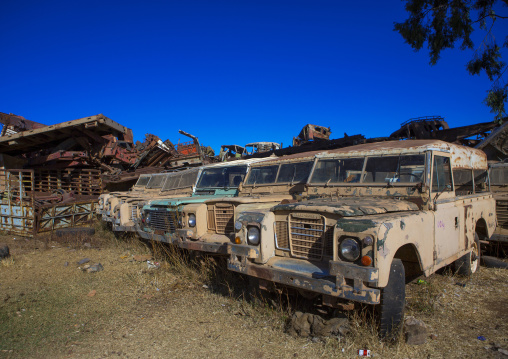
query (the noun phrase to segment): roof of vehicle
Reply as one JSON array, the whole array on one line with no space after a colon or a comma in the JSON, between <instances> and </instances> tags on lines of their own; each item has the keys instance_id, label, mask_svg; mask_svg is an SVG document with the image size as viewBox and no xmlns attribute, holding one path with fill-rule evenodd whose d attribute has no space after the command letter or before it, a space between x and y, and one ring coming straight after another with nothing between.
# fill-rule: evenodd
<instances>
[{"instance_id":1,"label":"roof of vehicle","mask_svg":"<svg viewBox=\"0 0 508 359\"><path fill-rule=\"evenodd\" d=\"M315 156L320 158L335 157L340 155L353 156L392 155L400 154L421 153L429 150L433 150L450 153L452 160L452 166L455 168L472 168L487 169L487 158L484 152L480 150L437 140L404 140L402 141L388 141L363 144L332 150L322 151Z\"/></svg>"}]
</instances>

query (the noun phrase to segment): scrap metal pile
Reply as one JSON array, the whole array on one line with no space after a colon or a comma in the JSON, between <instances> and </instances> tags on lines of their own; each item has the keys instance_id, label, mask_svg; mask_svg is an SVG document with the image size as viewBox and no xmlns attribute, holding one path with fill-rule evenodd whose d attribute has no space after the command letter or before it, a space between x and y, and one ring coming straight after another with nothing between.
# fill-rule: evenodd
<instances>
[{"instance_id":1,"label":"scrap metal pile","mask_svg":"<svg viewBox=\"0 0 508 359\"><path fill-rule=\"evenodd\" d=\"M193 141L173 145L169 140L163 141L155 135L147 134L144 143L134 143L132 131L101 114L48 126L11 114L0 113L0 122L2 126L0 141L0 166L1 230L21 235L31 236L37 233L51 231L57 228L80 225L92 220L95 206L99 195L105 191L129 189L141 173L155 173L174 168L205 164L215 160L209 150L201 147L197 138L180 130Z\"/></svg>"}]
</instances>

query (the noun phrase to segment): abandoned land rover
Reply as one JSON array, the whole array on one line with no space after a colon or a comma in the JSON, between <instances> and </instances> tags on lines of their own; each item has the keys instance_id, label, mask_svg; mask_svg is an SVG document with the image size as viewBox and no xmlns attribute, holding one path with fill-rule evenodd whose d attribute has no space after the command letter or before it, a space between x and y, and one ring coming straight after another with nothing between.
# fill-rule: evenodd
<instances>
[{"instance_id":1,"label":"abandoned land rover","mask_svg":"<svg viewBox=\"0 0 508 359\"><path fill-rule=\"evenodd\" d=\"M409 140L365 144L323 152L317 155L308 183L308 197L305 201L279 204L269 210L251 211L239 214L235 227L239 244L229 245L229 269L258 278L260 285L266 288L283 285L296 289L306 296L321 296L323 303L332 306L339 306L350 301L375 305L379 316L379 334L385 336L394 332L403 317L405 301L405 281L424 275L428 276L440 268L453 263L459 274L469 275L479 269L479 239L489 238L496 227L495 202L489 190L486 155L478 150L434 140Z\"/></svg>"}]
</instances>

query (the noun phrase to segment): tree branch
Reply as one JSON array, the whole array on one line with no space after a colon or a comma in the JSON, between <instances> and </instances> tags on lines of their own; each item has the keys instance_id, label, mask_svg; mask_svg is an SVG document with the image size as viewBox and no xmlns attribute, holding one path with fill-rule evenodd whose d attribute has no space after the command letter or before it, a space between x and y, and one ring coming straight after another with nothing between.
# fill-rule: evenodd
<instances>
[{"instance_id":1,"label":"tree branch","mask_svg":"<svg viewBox=\"0 0 508 359\"><path fill-rule=\"evenodd\" d=\"M479 22L488 17L494 17L502 19L508 19L508 16L502 16L495 14L489 14L487 15L486 15L473 22L474 23L475 23Z\"/></svg>"}]
</instances>

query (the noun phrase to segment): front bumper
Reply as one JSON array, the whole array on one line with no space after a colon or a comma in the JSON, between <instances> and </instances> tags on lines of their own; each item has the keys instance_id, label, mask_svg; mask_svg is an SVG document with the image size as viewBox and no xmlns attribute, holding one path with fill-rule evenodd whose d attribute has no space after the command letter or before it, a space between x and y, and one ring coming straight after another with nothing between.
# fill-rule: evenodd
<instances>
[{"instance_id":1,"label":"front bumper","mask_svg":"<svg viewBox=\"0 0 508 359\"><path fill-rule=\"evenodd\" d=\"M154 233L141 230L137 226L136 230L139 236L144 239L149 240L151 240L166 243L170 243L170 244L174 243L177 238L176 237L175 233L157 234Z\"/></svg>"},{"instance_id":2,"label":"front bumper","mask_svg":"<svg viewBox=\"0 0 508 359\"><path fill-rule=\"evenodd\" d=\"M117 224L113 224L112 229L113 231L118 232L136 232L136 227L134 226L130 226Z\"/></svg>"},{"instance_id":3,"label":"front bumper","mask_svg":"<svg viewBox=\"0 0 508 359\"><path fill-rule=\"evenodd\" d=\"M230 257L228 263L228 269L251 276L291 287L334 297L370 304L380 304L380 289L367 287L364 283L376 284L378 277L378 269L369 267L363 268L353 264L338 262L330 262L330 270L319 268L307 261L278 257L273 258L266 264L256 264L247 259L258 257L257 249L239 245L228 246Z\"/></svg>"},{"instance_id":4,"label":"front bumper","mask_svg":"<svg viewBox=\"0 0 508 359\"><path fill-rule=\"evenodd\" d=\"M177 239L176 244L181 248L189 250L193 250L213 254L228 255L228 246L231 241L227 236L214 234L206 234L201 237L197 240L192 240L194 233L192 230L186 229L178 229L176 232Z\"/></svg>"}]
</instances>

